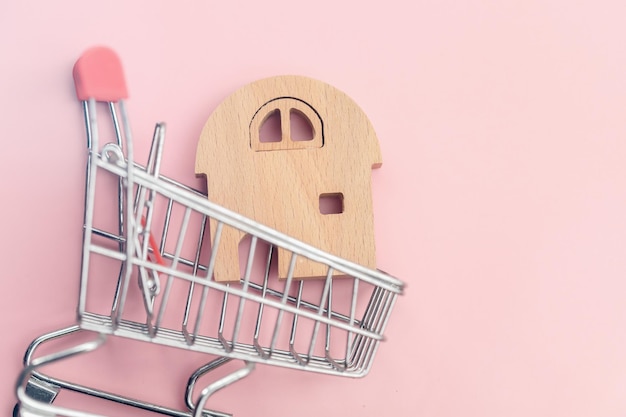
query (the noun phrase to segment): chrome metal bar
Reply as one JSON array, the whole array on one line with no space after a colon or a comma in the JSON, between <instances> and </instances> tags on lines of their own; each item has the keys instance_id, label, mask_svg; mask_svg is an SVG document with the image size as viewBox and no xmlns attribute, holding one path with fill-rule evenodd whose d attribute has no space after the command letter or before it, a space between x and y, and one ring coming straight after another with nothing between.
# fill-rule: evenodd
<instances>
[{"instance_id":1,"label":"chrome metal bar","mask_svg":"<svg viewBox=\"0 0 626 417\"><path fill-rule=\"evenodd\" d=\"M96 111L96 100L90 99L84 107L85 111L85 117L88 121L89 130L88 141L90 145L90 151L88 157L88 175L85 202L84 225L85 229L83 240L81 270L81 274L79 290L79 298L78 313L79 317L85 312L88 275L89 271L90 248L91 242L91 230L93 226L94 209L94 205L96 186L96 165L94 161L97 155L91 151L92 147L97 149L98 145L98 133Z\"/></svg>"},{"instance_id":2,"label":"chrome metal bar","mask_svg":"<svg viewBox=\"0 0 626 417\"><path fill-rule=\"evenodd\" d=\"M259 343L259 337L263 314L264 308L264 303L259 303L253 339L253 343L258 352L260 356L264 358L268 357L267 353ZM266 261L265 270L262 287L261 288L261 297L264 299L267 293L270 270L273 251L273 246L269 245L267 258Z\"/></svg>"},{"instance_id":3,"label":"chrome metal bar","mask_svg":"<svg viewBox=\"0 0 626 417\"><path fill-rule=\"evenodd\" d=\"M124 196L123 191L124 185L121 177L118 181L118 211L119 215L118 222L118 230L120 235L124 235ZM114 102L109 102L109 107L115 132L116 142L120 149L122 149L123 143L122 134L120 128L119 117L118 119L117 113ZM122 251L125 249L121 243L120 246L120 250Z\"/></svg>"},{"instance_id":4,"label":"chrome metal bar","mask_svg":"<svg viewBox=\"0 0 626 417\"><path fill-rule=\"evenodd\" d=\"M226 312L228 299L229 291L224 291L224 294L222 302L222 306L220 314L218 332L218 338L221 343L226 351L227 352L232 351L232 347L224 337L223 335ZM226 289L230 289L230 284L226 284Z\"/></svg>"},{"instance_id":5,"label":"chrome metal bar","mask_svg":"<svg viewBox=\"0 0 626 417\"><path fill-rule=\"evenodd\" d=\"M213 244L211 250L211 254L207 271L205 279L208 280L212 279L215 264L222 232L223 227L223 223L219 222L217 223ZM205 307L208 294L209 288L208 286L203 286L203 289L196 319L193 333L192 340L195 340L199 332L201 320Z\"/></svg>"},{"instance_id":6,"label":"chrome metal bar","mask_svg":"<svg viewBox=\"0 0 626 417\"><path fill-rule=\"evenodd\" d=\"M332 288L332 280L328 291L327 304L327 316L330 320L331 318L332 304L332 297L333 293ZM331 337L331 327L330 323L326 323L326 328L325 350L327 353L330 349Z\"/></svg>"},{"instance_id":7,"label":"chrome metal bar","mask_svg":"<svg viewBox=\"0 0 626 417\"><path fill-rule=\"evenodd\" d=\"M355 318L358 298L357 299L359 284L359 280L355 279L353 282L353 287L351 303L350 312L349 323L350 327L354 326L355 322ZM345 357L347 363L351 355L352 343L352 337L353 333L350 331L347 332L346 349Z\"/></svg>"},{"instance_id":8,"label":"chrome metal bar","mask_svg":"<svg viewBox=\"0 0 626 417\"><path fill-rule=\"evenodd\" d=\"M244 293L247 292L251 273L254 261L254 257L258 240L256 236L253 236L251 239L243 282L242 290ZM231 347L234 347L236 345L239 334L246 298L242 296L239 301L239 304L234 326L233 332L231 340Z\"/></svg>"},{"instance_id":9,"label":"chrome metal bar","mask_svg":"<svg viewBox=\"0 0 626 417\"><path fill-rule=\"evenodd\" d=\"M164 223L161 237L161 241L159 249L162 255L165 255L165 249L166 241L168 236L170 223L171 215L173 208L174 201L170 198L168 199L168 203L165 215Z\"/></svg>"},{"instance_id":10,"label":"chrome metal bar","mask_svg":"<svg viewBox=\"0 0 626 417\"><path fill-rule=\"evenodd\" d=\"M171 267L174 270L177 266L178 262L183 245L188 226L191 213L191 208L186 208L183 218L182 224L179 233L175 250L175 255ZM156 327L157 332L161 324L169 298L174 276L169 274L167 280L166 287L162 296L158 314L155 327Z\"/></svg>"},{"instance_id":11,"label":"chrome metal bar","mask_svg":"<svg viewBox=\"0 0 626 417\"><path fill-rule=\"evenodd\" d=\"M196 277L198 272L199 266L199 262L203 245L203 241L205 232L207 217L202 215L202 220L199 233L199 237L197 241L196 251L192 267L192 274ZM190 283L184 315L183 322L183 327L186 327L189 317L190 309L194 291L195 283Z\"/></svg>"},{"instance_id":12,"label":"chrome metal bar","mask_svg":"<svg viewBox=\"0 0 626 417\"><path fill-rule=\"evenodd\" d=\"M219 390L220 390L236 382L250 374L254 369L256 365L252 362L246 362L245 367L238 370L207 386L201 393L195 405L194 410L193 417L202 417L204 407L209 397Z\"/></svg>"},{"instance_id":13,"label":"chrome metal bar","mask_svg":"<svg viewBox=\"0 0 626 417\"><path fill-rule=\"evenodd\" d=\"M324 287L319 305L318 311L318 315L322 316L323 312L323 306L326 304L328 295L330 291L331 283L333 272L332 268L328 268L327 274ZM321 322L315 321L314 327L308 352L308 356L309 358L313 356L316 341ZM357 280L353 280L356 282Z\"/></svg>"},{"instance_id":14,"label":"chrome metal bar","mask_svg":"<svg viewBox=\"0 0 626 417\"><path fill-rule=\"evenodd\" d=\"M120 125L115 106L115 102L108 102L109 110L112 118L112 122L114 127L114 131L117 145L121 148L123 143L122 135L120 127Z\"/></svg>"},{"instance_id":15,"label":"chrome metal bar","mask_svg":"<svg viewBox=\"0 0 626 417\"><path fill-rule=\"evenodd\" d=\"M136 225L132 216L133 210L133 194L135 174L135 170L132 169L134 157L133 143L124 102L121 99L118 103L123 124L124 137L126 138L126 152L127 162L125 168L110 164L123 171L120 177L125 177L126 183L125 210L129 220L127 226L127 232L129 236L134 236ZM112 312L114 326L119 325L124 308L133 267L132 257L135 251L135 244L134 239L127 239L125 247L126 255L126 261L123 265L124 278L123 279L119 300L116 304L116 308ZM96 159L96 165L100 167L103 162L106 165L102 159Z\"/></svg>"},{"instance_id":16,"label":"chrome metal bar","mask_svg":"<svg viewBox=\"0 0 626 417\"><path fill-rule=\"evenodd\" d=\"M299 315L295 313L293 316L289 341L289 350L291 354L299 364L306 365L307 359L302 357L295 348L295 341L297 330L298 319ZM295 307L298 311L300 308L302 297L304 282L303 280L300 280L297 295Z\"/></svg>"},{"instance_id":17,"label":"chrome metal bar","mask_svg":"<svg viewBox=\"0 0 626 417\"><path fill-rule=\"evenodd\" d=\"M288 268L288 272L283 293L283 296L281 300L281 305L285 306L286 305L289 292L293 278L294 271L297 257L298 254L292 253L290 263ZM272 337L269 352L270 357L274 350L276 345L281 324L284 312L284 310L279 308L278 314Z\"/></svg>"},{"instance_id":18,"label":"chrome metal bar","mask_svg":"<svg viewBox=\"0 0 626 417\"><path fill-rule=\"evenodd\" d=\"M187 408L192 412L195 406L193 399L193 394L196 385L199 378L203 376L225 364L229 363L232 359L225 357L220 357L197 369L190 377L187 384L185 395L185 401ZM209 413L219 416L219 413L212 411Z\"/></svg>"}]
</instances>

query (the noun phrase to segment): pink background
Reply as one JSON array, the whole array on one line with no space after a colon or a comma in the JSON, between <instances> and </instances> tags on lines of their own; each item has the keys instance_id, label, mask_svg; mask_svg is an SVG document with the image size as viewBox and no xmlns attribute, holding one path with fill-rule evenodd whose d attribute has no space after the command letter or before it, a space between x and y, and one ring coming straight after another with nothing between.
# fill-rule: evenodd
<instances>
[{"instance_id":1,"label":"pink background","mask_svg":"<svg viewBox=\"0 0 626 417\"><path fill-rule=\"evenodd\" d=\"M251 377L210 400L210 406L242 416L386 416L626 416L626 138L626 4L622 1L395 1L375 2L323 0L306 3L279 0L203 2L145 1L12 1L0 4L2 151L1 279L0 414L8 415L15 400L12 391L24 348L34 336L73 323L77 292L82 204L84 141L81 113L73 92L71 66L82 51L97 43L116 48L124 62L132 96L128 107L142 153L156 121L167 120L169 130L163 172L190 185L199 184L192 174L198 133L213 108L240 85L266 76L291 73L319 78L345 91L363 107L378 132L384 160L383 168L373 173L378 266L408 282L407 294L399 301L371 373L363 380L329 377L260 366ZM90 359L78 359L62 371L119 391L180 407L183 386L192 366L208 358L114 341ZM117 415L140 415L131 410L96 403L97 411ZM66 396L58 401L83 407L82 400Z\"/></svg>"}]
</instances>

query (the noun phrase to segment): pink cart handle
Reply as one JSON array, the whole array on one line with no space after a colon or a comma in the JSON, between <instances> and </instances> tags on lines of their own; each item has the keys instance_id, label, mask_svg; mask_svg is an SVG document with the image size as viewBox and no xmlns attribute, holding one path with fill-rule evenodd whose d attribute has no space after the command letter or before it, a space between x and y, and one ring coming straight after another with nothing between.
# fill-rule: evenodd
<instances>
[{"instance_id":1,"label":"pink cart handle","mask_svg":"<svg viewBox=\"0 0 626 417\"><path fill-rule=\"evenodd\" d=\"M92 98L98 101L115 102L128 98L128 94L123 70L120 59L114 51L106 47L93 47L84 52L74 65L73 74L77 96L79 100L87 100Z\"/></svg>"}]
</instances>

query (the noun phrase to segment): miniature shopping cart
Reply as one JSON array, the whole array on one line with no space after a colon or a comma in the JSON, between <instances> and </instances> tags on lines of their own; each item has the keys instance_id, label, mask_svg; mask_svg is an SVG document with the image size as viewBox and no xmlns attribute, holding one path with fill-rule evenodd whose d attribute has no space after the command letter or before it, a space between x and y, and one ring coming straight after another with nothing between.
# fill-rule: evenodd
<instances>
[{"instance_id":1,"label":"miniature shopping cart","mask_svg":"<svg viewBox=\"0 0 626 417\"><path fill-rule=\"evenodd\" d=\"M86 125L88 149L83 242L77 325L44 335L34 340L26 352L24 368L17 383L18 413L23 416L38 415L87 416L91 414L57 406L52 403L59 390L66 389L177 417L225 414L206 410L205 403L212 393L248 375L257 363L328 374L356 377L365 375L370 368L397 296L402 293L404 283L380 271L368 269L315 248L210 202L205 195L160 174L160 166L166 126L157 123L147 163L144 167L134 162L132 138L124 105L127 96L121 64L113 52L105 48L92 48L75 63L74 74L78 98L82 101ZM107 334L216 356L220 357L191 373L185 395L188 411L179 411L52 377L39 371L40 366L93 350L105 342ZM240 248L243 255L240 282L219 282L212 278L215 264L220 261L220 237L224 228L236 228L250 236ZM94 335L93 339L54 353L37 357L35 353L41 344L81 332ZM196 382L206 373L233 359L244 361L243 367L207 386L193 399ZM294 268L300 256L321 264L327 272L324 280L294 280ZM286 278L278 278L275 266L276 248L282 248L290 255L290 266ZM112 123L102 124L97 113L110 112ZM207 225L210 219L217 221L217 227L209 233ZM112 141L101 140L107 128Z\"/></svg>"}]
</instances>

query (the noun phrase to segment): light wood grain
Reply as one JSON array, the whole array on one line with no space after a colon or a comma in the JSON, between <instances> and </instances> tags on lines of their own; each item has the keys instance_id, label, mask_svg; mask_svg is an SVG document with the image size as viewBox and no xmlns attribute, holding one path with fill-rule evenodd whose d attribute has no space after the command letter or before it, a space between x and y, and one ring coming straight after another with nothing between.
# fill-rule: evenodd
<instances>
[{"instance_id":1,"label":"light wood grain","mask_svg":"<svg viewBox=\"0 0 626 417\"><path fill-rule=\"evenodd\" d=\"M375 251L371 189L371 169L381 166L382 162L377 137L366 115L348 96L330 85L308 78L296 76L280 76L258 81L243 87L221 103L208 119L201 133L196 154L196 174L206 175L209 200L328 252L370 268L375 268ZM240 279L238 246L243 236L241 232L224 227L215 268L215 279L221 281L235 281ZM309 141L291 141L288 113L293 110L307 117L312 125L313 139ZM282 134L280 142L260 142L259 131L264 120L276 109L281 113ZM298 256L294 278L325 277L325 267ZM343 213L321 214L318 199L324 194L343 194ZM278 250L279 276L286 277L291 254ZM211 220L210 229L215 231L216 223Z\"/></svg>"}]
</instances>

